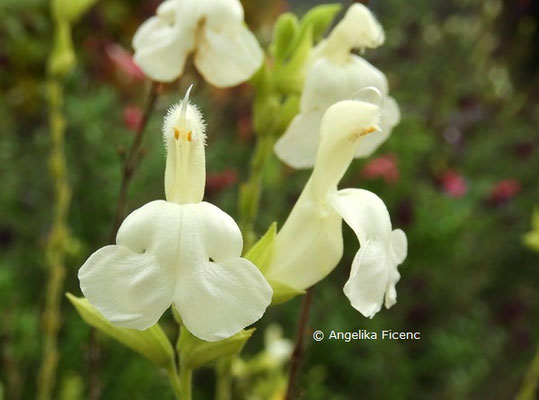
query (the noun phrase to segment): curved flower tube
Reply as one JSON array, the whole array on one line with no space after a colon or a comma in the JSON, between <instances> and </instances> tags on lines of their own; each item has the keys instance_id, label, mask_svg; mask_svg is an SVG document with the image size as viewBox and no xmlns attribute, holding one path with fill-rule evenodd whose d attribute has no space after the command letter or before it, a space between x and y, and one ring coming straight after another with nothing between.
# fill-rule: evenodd
<instances>
[{"instance_id":1,"label":"curved flower tube","mask_svg":"<svg viewBox=\"0 0 539 400\"><path fill-rule=\"evenodd\" d=\"M380 116L380 107L367 101L349 100L339 102L329 107L322 119L320 129L320 142L313 171L294 208L276 237L273 261L266 272L267 280L283 283L295 289L304 290L324 278L335 268L344 253L341 228L342 218L355 231L361 246L354 259L350 277L343 290L352 305L366 317L373 317L381 308L384 301L387 309L396 302L395 286L400 276L396 267L406 258L407 246L406 235L400 230L392 230L389 214L382 200L373 193L359 189L338 190L337 186L357 152L357 147L362 146L368 135L381 135L378 123ZM372 95L377 89L370 89Z\"/></svg>"},{"instance_id":2,"label":"curved flower tube","mask_svg":"<svg viewBox=\"0 0 539 400\"><path fill-rule=\"evenodd\" d=\"M243 21L244 14L241 4L238 0L166 0L158 8L155 16L150 18L142 24L134 35L133 44L135 51L134 61L153 80L163 82L173 81L182 75L187 57L193 52L195 66L208 82L217 87L227 87L234 86L249 79L263 62L263 53L253 33L248 30Z\"/></svg>"},{"instance_id":3,"label":"curved flower tube","mask_svg":"<svg viewBox=\"0 0 539 400\"><path fill-rule=\"evenodd\" d=\"M167 201L161 200L153 201L132 212L123 222L116 237L116 245L106 246L93 253L79 270L80 287L85 296L107 319L119 326L143 330L155 324L166 309L174 304L187 329L196 336L207 341L217 341L231 336L260 318L271 301L272 289L254 264L241 257L243 242L239 228L231 217L214 205L203 201L205 174L204 146L205 128L201 115L196 107L188 103L188 92L183 102L171 109L165 120L163 131L167 152L165 187Z\"/></svg>"},{"instance_id":4,"label":"curved flower tube","mask_svg":"<svg viewBox=\"0 0 539 400\"><path fill-rule=\"evenodd\" d=\"M367 87L375 87L383 94L383 99L380 120L380 134L366 137L356 151L355 157L366 157L373 153L389 136L392 129L400 120L400 113L396 101L388 95L388 83L384 74L361 57L350 52L357 48L376 48L384 42L384 34L382 28L368 9L360 4L352 4L343 19L333 30L328 38L320 43L313 51L301 98L300 112L292 121L286 131L277 142L274 149L277 156L286 164L297 169L312 168L315 160L322 116L329 106L339 101L352 98L357 91Z\"/></svg>"}]
</instances>

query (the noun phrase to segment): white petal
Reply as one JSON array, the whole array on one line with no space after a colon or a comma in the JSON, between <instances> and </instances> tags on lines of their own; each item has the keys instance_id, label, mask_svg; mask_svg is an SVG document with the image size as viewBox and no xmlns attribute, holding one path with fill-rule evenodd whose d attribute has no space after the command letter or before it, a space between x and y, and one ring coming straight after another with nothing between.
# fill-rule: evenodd
<instances>
[{"instance_id":1,"label":"white petal","mask_svg":"<svg viewBox=\"0 0 539 400\"><path fill-rule=\"evenodd\" d=\"M306 289L326 277L335 267L342 256L343 248L341 228L342 221L338 214L326 203L318 203L312 196L310 183L308 183L282 228L277 235L275 243L274 257L272 263L266 272L268 279L273 281L280 282L297 289Z\"/></svg>"},{"instance_id":2,"label":"white petal","mask_svg":"<svg viewBox=\"0 0 539 400\"><path fill-rule=\"evenodd\" d=\"M356 234L360 243L361 247L353 261L350 277L344 288L344 292L355 308L367 317L372 317L381 309L384 299L388 308L396 302L396 296L395 285L400 277L397 270L394 251L391 247L393 236L389 214L385 205L381 199L373 193L360 189L346 189L338 192L331 199L332 204ZM401 251L402 241L401 233L395 233L396 245Z\"/></svg>"},{"instance_id":3,"label":"white petal","mask_svg":"<svg viewBox=\"0 0 539 400\"><path fill-rule=\"evenodd\" d=\"M182 240L193 242L195 237L200 244L200 251L206 258L210 258L218 262L239 257L242 251L243 241L240 230L234 219L217 207L212 204L205 202L184 205L184 218L182 222Z\"/></svg>"},{"instance_id":4,"label":"white petal","mask_svg":"<svg viewBox=\"0 0 539 400\"><path fill-rule=\"evenodd\" d=\"M152 17L143 23L136 32L133 39L133 46L135 50L134 60L145 73L153 80L164 82L169 82L174 80L182 74L187 56L194 47L196 20L196 9L191 4L169 0L161 5L158 11L158 16Z\"/></svg>"},{"instance_id":5,"label":"white petal","mask_svg":"<svg viewBox=\"0 0 539 400\"><path fill-rule=\"evenodd\" d=\"M181 239L181 229L183 217L183 209L181 205L161 200L157 200L146 204L133 212L125 219L120 228L117 235L116 241L118 245L128 248L135 252L140 253L152 254L165 269L167 274L173 279L175 279L178 267L177 262L178 247Z\"/></svg>"},{"instance_id":6,"label":"white petal","mask_svg":"<svg viewBox=\"0 0 539 400\"><path fill-rule=\"evenodd\" d=\"M388 92L388 84L387 79L383 73L364 59L355 55L350 55L344 63L335 63L326 58L321 58L314 63L307 75L301 99L301 112L317 109L324 110L331 105L338 101L352 98L357 91L363 88L371 86L376 88L385 96Z\"/></svg>"},{"instance_id":7,"label":"white petal","mask_svg":"<svg viewBox=\"0 0 539 400\"><path fill-rule=\"evenodd\" d=\"M363 242L361 248L357 253L353 261L350 277L344 287L344 293L349 299L353 307L362 313L365 317L372 318L381 308L383 303L387 285L389 271L387 267L385 250L382 243L373 241Z\"/></svg>"},{"instance_id":8,"label":"white petal","mask_svg":"<svg viewBox=\"0 0 539 400\"><path fill-rule=\"evenodd\" d=\"M132 212L123 222L118 232L116 239L118 246L107 246L94 253L79 270L79 277L82 291L91 303L110 321L121 326L139 329L145 329L154 324L172 301L177 271L177 249L180 237L181 206L163 201L153 201Z\"/></svg>"},{"instance_id":9,"label":"white petal","mask_svg":"<svg viewBox=\"0 0 539 400\"><path fill-rule=\"evenodd\" d=\"M197 68L208 82L217 87L228 87L237 85L248 80L261 65L263 60L263 53L255 36L242 24L221 27L218 31L209 26L205 27L201 33L194 60Z\"/></svg>"},{"instance_id":10,"label":"white petal","mask_svg":"<svg viewBox=\"0 0 539 400\"><path fill-rule=\"evenodd\" d=\"M239 25L243 23L244 12L240 1L236 0L203 0L205 1L195 0L197 3L199 14L204 21L204 24L215 30L223 30L232 24L233 25Z\"/></svg>"},{"instance_id":11,"label":"white petal","mask_svg":"<svg viewBox=\"0 0 539 400\"><path fill-rule=\"evenodd\" d=\"M320 122L322 117L322 111L314 110L299 114L295 117L285 132L275 144L274 150L279 159L293 168L297 169L312 168L316 157L319 139Z\"/></svg>"},{"instance_id":12,"label":"white petal","mask_svg":"<svg viewBox=\"0 0 539 400\"><path fill-rule=\"evenodd\" d=\"M358 158L369 156L376 151L378 147L388 139L394 126L397 125L400 120L400 113L398 105L394 99L389 96L385 98L380 119L380 125L381 131L366 135L360 142L356 151L355 157Z\"/></svg>"},{"instance_id":13,"label":"white petal","mask_svg":"<svg viewBox=\"0 0 539 400\"><path fill-rule=\"evenodd\" d=\"M400 229L396 229L391 232L391 246L394 258L396 263L400 264L406 259L407 255L407 247L408 247L406 234Z\"/></svg>"},{"instance_id":14,"label":"white petal","mask_svg":"<svg viewBox=\"0 0 539 400\"><path fill-rule=\"evenodd\" d=\"M393 268L390 272L390 274L386 289L385 303L385 307L389 309L391 307L397 302L397 293L395 288L396 284L400 279L400 274L397 269L398 268Z\"/></svg>"},{"instance_id":15,"label":"white petal","mask_svg":"<svg viewBox=\"0 0 539 400\"><path fill-rule=\"evenodd\" d=\"M352 228L361 244L368 241L379 241L388 245L390 240L391 226L390 218L387 208L382 200L375 194L369 191L361 189L344 189L339 191L331 199L331 203L350 227Z\"/></svg>"},{"instance_id":16,"label":"white petal","mask_svg":"<svg viewBox=\"0 0 539 400\"><path fill-rule=\"evenodd\" d=\"M272 289L255 265L243 258L236 258L215 263L207 261L184 267L179 279L174 302L187 329L196 336L206 341L216 341L228 338L259 319L262 315L271 301L272 295Z\"/></svg>"},{"instance_id":17,"label":"white petal","mask_svg":"<svg viewBox=\"0 0 539 400\"><path fill-rule=\"evenodd\" d=\"M139 254L121 246L109 245L92 254L80 269L78 274L82 292L95 307L111 322L122 327L144 330L155 324L166 309L170 306L172 299L174 282L165 272L151 253Z\"/></svg>"}]
</instances>

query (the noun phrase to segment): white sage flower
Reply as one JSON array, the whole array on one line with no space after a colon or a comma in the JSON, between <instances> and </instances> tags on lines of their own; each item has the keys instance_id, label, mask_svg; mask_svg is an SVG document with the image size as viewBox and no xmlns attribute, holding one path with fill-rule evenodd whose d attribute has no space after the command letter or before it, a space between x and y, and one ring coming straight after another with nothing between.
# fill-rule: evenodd
<instances>
[{"instance_id":1,"label":"white sage flower","mask_svg":"<svg viewBox=\"0 0 539 400\"><path fill-rule=\"evenodd\" d=\"M195 66L208 82L217 87L225 87L234 86L249 79L261 65L263 60L263 53L253 33L245 26L243 9L239 0L166 0L158 8L156 14L141 25L135 34L132 43L135 50L134 60L148 77L156 81L165 82L173 81L182 75L188 55L193 53Z\"/></svg>"},{"instance_id":2,"label":"white sage flower","mask_svg":"<svg viewBox=\"0 0 539 400\"><path fill-rule=\"evenodd\" d=\"M141 330L151 327L172 304L178 311L186 328L197 337L209 341L217 341L231 336L260 318L271 301L272 289L254 264L241 257L243 242L239 228L231 217L214 205L203 201L205 174L205 126L201 115L196 107L188 103L188 92L184 101L171 109L165 120L163 131L167 152L165 187L167 201L161 200L153 201L132 212L123 222L116 237L116 245L106 246L93 253L79 270L80 287L85 296L108 320L119 326Z\"/></svg>"},{"instance_id":3,"label":"white sage flower","mask_svg":"<svg viewBox=\"0 0 539 400\"><path fill-rule=\"evenodd\" d=\"M400 113L396 101L388 95L388 83L384 74L361 57L350 52L354 49L373 48L382 44L384 40L384 33L382 28L368 9L360 4L355 4L350 7L342 21L335 27L327 39L321 42L313 51L300 102L300 112L292 121L286 131L277 142L274 149L276 154L283 162L296 169L312 168L315 160L322 116L329 106L339 101L352 98L357 91L367 87L376 87L383 95L382 109L379 123L380 134L366 137L356 151L355 158L370 156L388 137L392 129L400 121Z\"/></svg>"},{"instance_id":4,"label":"white sage flower","mask_svg":"<svg viewBox=\"0 0 539 400\"><path fill-rule=\"evenodd\" d=\"M406 235L400 230L392 230L389 214L382 200L372 192L359 189L338 190L337 186L357 151L370 135L380 135L380 107L370 102L357 100L345 100L330 106L321 120L320 133L320 142L312 174L287 220L276 236L273 260L265 274L269 281L280 282L298 290L306 289L324 278L335 268L343 254L343 242L341 229L342 219L355 231L361 246L353 261L350 277L343 290L352 305L366 317L373 317L385 303L387 309L396 302L395 286L400 276L396 267L405 260L407 249ZM368 89L371 98L377 93L377 89Z\"/></svg>"}]
</instances>

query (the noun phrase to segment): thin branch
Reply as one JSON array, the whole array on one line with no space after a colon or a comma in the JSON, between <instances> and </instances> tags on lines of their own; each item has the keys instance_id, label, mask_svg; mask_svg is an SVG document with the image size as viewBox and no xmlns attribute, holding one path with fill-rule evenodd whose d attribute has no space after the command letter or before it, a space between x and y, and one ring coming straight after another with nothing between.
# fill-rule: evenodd
<instances>
[{"instance_id":1,"label":"thin branch","mask_svg":"<svg viewBox=\"0 0 539 400\"><path fill-rule=\"evenodd\" d=\"M114 243L116 234L125 215L126 207L126 201L129 187L140 159L141 147L144 134L149 118L154 108L160 89L160 84L153 81L149 94L148 99L142 120L135 134L135 137L124 161L121 184L116 207L114 221L109 239L109 243Z\"/></svg>"},{"instance_id":2,"label":"thin branch","mask_svg":"<svg viewBox=\"0 0 539 400\"><path fill-rule=\"evenodd\" d=\"M297 388L297 380L300 374L301 370L305 347L305 339L308 321L313 299L314 286L308 289L302 303L299 318L294 349L291 358L291 366L290 368L286 400L293 400L297 398L296 390Z\"/></svg>"}]
</instances>

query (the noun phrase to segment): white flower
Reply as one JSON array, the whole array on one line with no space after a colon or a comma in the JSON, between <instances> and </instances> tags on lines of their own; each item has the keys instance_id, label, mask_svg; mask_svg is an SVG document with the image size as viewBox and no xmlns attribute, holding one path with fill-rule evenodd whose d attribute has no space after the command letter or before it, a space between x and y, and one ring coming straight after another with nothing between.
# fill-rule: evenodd
<instances>
[{"instance_id":1,"label":"white flower","mask_svg":"<svg viewBox=\"0 0 539 400\"><path fill-rule=\"evenodd\" d=\"M200 112L188 102L188 93L184 101L170 111L164 123L164 136L167 148L167 160L165 182L166 200L153 201L132 212L123 222L116 237L116 245L105 246L91 255L79 271L80 286L85 296L107 319L119 326L143 330L154 325L166 309L173 304L179 313L186 328L196 336L207 341L221 340L231 336L260 318L271 301L272 289L254 264L241 257L243 242L239 228L232 218L214 205L203 201L205 174L204 148L205 128Z\"/></svg>"},{"instance_id":2,"label":"white flower","mask_svg":"<svg viewBox=\"0 0 539 400\"><path fill-rule=\"evenodd\" d=\"M208 82L217 87L225 87L234 86L249 79L262 63L263 53L255 37L243 23L243 9L239 0L166 0L158 8L155 16L150 18L139 27L133 39L133 46L135 50L134 60L149 77L156 81L166 82L175 81L183 72L186 60L190 53L194 53L195 66Z\"/></svg>"},{"instance_id":3,"label":"white flower","mask_svg":"<svg viewBox=\"0 0 539 400\"><path fill-rule=\"evenodd\" d=\"M329 37L315 48L311 57L311 65L308 71L301 98L300 111L275 145L275 152L282 161L295 169L310 168L314 165L322 116L329 106L339 101L352 98L357 91L368 86L376 87L383 95L382 109L379 123L381 134L366 137L358 148L355 157L365 157L371 154L388 138L392 129L400 120L399 108L395 100L388 95L388 83L384 74L361 57L351 53L351 50L357 48L376 47L382 44L384 40L383 30L369 10L361 4L355 4L350 7L342 21L334 28Z\"/></svg>"},{"instance_id":4,"label":"white flower","mask_svg":"<svg viewBox=\"0 0 539 400\"><path fill-rule=\"evenodd\" d=\"M406 235L400 230L392 230L389 214L382 200L373 193L359 189L338 190L337 185L353 159L358 147L362 146L368 135L380 135L378 124L380 109L378 105L358 100L340 101L328 108L321 121L319 146L313 172L292 211L276 238L274 258L266 273L267 280L283 283L295 289L305 289L318 282L333 270L341 258L343 251L341 224L343 218L356 234L361 246L353 261L350 277L343 290L353 306L365 316L372 317L381 309L383 302L388 308L396 302L395 285L400 276L396 267L406 258L407 246ZM370 89L372 98L376 90Z\"/></svg>"}]
</instances>

